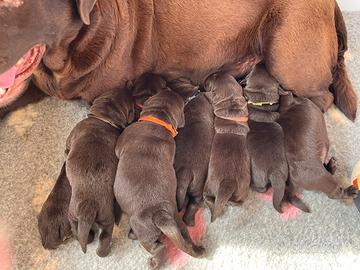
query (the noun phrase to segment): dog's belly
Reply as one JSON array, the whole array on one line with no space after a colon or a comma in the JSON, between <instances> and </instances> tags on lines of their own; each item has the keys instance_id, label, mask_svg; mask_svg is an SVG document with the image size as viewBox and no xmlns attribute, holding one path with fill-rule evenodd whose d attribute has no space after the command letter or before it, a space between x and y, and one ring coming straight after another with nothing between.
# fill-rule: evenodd
<instances>
[{"instance_id":1,"label":"dog's belly","mask_svg":"<svg viewBox=\"0 0 360 270\"><path fill-rule=\"evenodd\" d=\"M166 14L160 15L161 21L155 25L155 35L159 37L158 44L158 56L156 60L155 71L161 73L170 74L175 77L180 76L186 76L191 78L195 82L200 83L209 73L219 69L225 65L234 75L238 75L252 67L257 58L252 47L258 26L262 17L268 6L268 0L257 0L253 1L245 0L228 0L222 1L210 0L205 4L200 1L190 1L176 0L159 5L159 14L166 10Z\"/></svg>"}]
</instances>

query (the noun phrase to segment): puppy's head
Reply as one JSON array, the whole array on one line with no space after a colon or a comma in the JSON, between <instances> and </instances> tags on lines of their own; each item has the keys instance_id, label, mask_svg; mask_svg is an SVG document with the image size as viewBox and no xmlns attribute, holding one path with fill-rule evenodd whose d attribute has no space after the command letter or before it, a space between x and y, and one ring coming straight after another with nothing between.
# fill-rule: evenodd
<instances>
[{"instance_id":1,"label":"puppy's head","mask_svg":"<svg viewBox=\"0 0 360 270\"><path fill-rule=\"evenodd\" d=\"M280 86L276 79L271 76L267 71L263 64L259 64L255 66L255 67L248 76L246 80L246 86L244 89L244 93L248 101L252 103L261 103L265 102L268 103L275 104L279 102L279 92Z\"/></svg>"},{"instance_id":2,"label":"puppy's head","mask_svg":"<svg viewBox=\"0 0 360 270\"><path fill-rule=\"evenodd\" d=\"M184 107L184 102L182 97L178 94L168 88L168 89L161 91L155 95L149 98L144 104L143 109L141 113L141 117L146 116L152 116L157 118L167 123L172 125L176 129L181 128L185 126Z\"/></svg>"},{"instance_id":3,"label":"puppy's head","mask_svg":"<svg viewBox=\"0 0 360 270\"><path fill-rule=\"evenodd\" d=\"M150 73L146 73L137 79L133 84L132 90L132 94L135 99L135 103L140 107L142 107L147 99L152 96L165 89L166 89L166 83L165 79L161 76L156 74Z\"/></svg>"},{"instance_id":4,"label":"puppy's head","mask_svg":"<svg viewBox=\"0 0 360 270\"><path fill-rule=\"evenodd\" d=\"M135 117L134 104L134 100L130 93L129 89L126 88L122 89L116 89L108 91L103 94L96 99L90 109L90 113L95 116L115 124L116 126L124 128L129 124L133 122Z\"/></svg>"},{"instance_id":5,"label":"puppy's head","mask_svg":"<svg viewBox=\"0 0 360 270\"><path fill-rule=\"evenodd\" d=\"M168 82L168 87L182 97L185 103L186 103L192 100L190 99L195 96L199 91L199 86L193 85L191 81L189 79L185 78L180 78Z\"/></svg>"},{"instance_id":6,"label":"puppy's head","mask_svg":"<svg viewBox=\"0 0 360 270\"><path fill-rule=\"evenodd\" d=\"M279 107L279 111L281 112L285 111L290 108L290 107L296 103L292 92L288 91L281 90L279 93L280 93Z\"/></svg>"},{"instance_id":7,"label":"puppy's head","mask_svg":"<svg viewBox=\"0 0 360 270\"><path fill-rule=\"evenodd\" d=\"M210 96L213 104L215 116L223 118L248 116L247 104L246 100L243 95L243 90L241 86L234 77L229 74L225 73L214 73L207 78L204 84L204 87L206 91L210 92Z\"/></svg>"}]
</instances>

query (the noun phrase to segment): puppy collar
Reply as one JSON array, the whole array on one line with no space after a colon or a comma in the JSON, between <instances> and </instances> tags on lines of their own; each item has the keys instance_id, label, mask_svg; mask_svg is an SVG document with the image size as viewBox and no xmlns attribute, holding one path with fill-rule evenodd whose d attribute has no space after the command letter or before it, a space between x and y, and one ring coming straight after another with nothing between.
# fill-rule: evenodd
<instances>
[{"instance_id":1,"label":"puppy collar","mask_svg":"<svg viewBox=\"0 0 360 270\"><path fill-rule=\"evenodd\" d=\"M201 92L199 89L197 92L196 92L190 97L185 101L184 105L186 106L187 105L198 96Z\"/></svg>"},{"instance_id":2,"label":"puppy collar","mask_svg":"<svg viewBox=\"0 0 360 270\"><path fill-rule=\"evenodd\" d=\"M173 138L177 136L178 132L176 130L172 125L165 122L153 116L141 116L138 121L141 122L143 121L148 122L154 123L164 127L166 129L170 132Z\"/></svg>"},{"instance_id":3,"label":"puppy collar","mask_svg":"<svg viewBox=\"0 0 360 270\"><path fill-rule=\"evenodd\" d=\"M114 123L108 120L97 116L93 114L88 114L87 116L90 118L94 118L106 123L117 129L123 129L123 127L120 127Z\"/></svg>"},{"instance_id":4,"label":"puppy collar","mask_svg":"<svg viewBox=\"0 0 360 270\"><path fill-rule=\"evenodd\" d=\"M250 105L262 107L263 106L271 106L277 103L269 102L256 102L248 101L249 106Z\"/></svg>"},{"instance_id":5,"label":"puppy collar","mask_svg":"<svg viewBox=\"0 0 360 270\"><path fill-rule=\"evenodd\" d=\"M232 121L244 123L248 122L249 118L248 116L242 116L238 117L219 117L219 118Z\"/></svg>"}]
</instances>

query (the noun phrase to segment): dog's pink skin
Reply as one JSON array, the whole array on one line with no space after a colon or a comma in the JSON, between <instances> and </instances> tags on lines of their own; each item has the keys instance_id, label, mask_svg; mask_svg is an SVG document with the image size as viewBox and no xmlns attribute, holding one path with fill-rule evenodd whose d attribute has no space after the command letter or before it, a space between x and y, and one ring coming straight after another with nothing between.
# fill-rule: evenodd
<instances>
[{"instance_id":1,"label":"dog's pink skin","mask_svg":"<svg viewBox=\"0 0 360 270\"><path fill-rule=\"evenodd\" d=\"M297 218L300 215L301 211L301 210L295 207L289 203L285 203L282 208L283 213L281 215L280 213L280 218L284 220L293 220ZM259 198L267 202L272 202L273 195L273 191L272 188L268 188L270 189L265 193L263 193L259 194Z\"/></svg>"},{"instance_id":2,"label":"dog's pink skin","mask_svg":"<svg viewBox=\"0 0 360 270\"><path fill-rule=\"evenodd\" d=\"M188 262L191 257L185 253L179 250L166 238L164 241L165 247L166 245L167 255L167 261L175 268L181 268L187 265ZM201 240L205 233L206 226L205 224L204 213L204 209L200 209L197 213L195 219L195 226L193 227L188 227L189 232L191 237L194 242L194 243L198 244L200 240Z\"/></svg>"}]
</instances>

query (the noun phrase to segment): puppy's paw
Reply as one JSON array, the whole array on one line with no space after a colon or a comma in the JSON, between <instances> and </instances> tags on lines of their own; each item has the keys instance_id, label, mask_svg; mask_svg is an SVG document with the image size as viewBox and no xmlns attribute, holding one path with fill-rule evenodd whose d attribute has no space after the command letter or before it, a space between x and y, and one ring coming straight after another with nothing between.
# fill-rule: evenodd
<instances>
[{"instance_id":1,"label":"puppy's paw","mask_svg":"<svg viewBox=\"0 0 360 270\"><path fill-rule=\"evenodd\" d=\"M100 246L97 250L96 252L98 256L103 258L109 255L111 251L111 247L109 246L104 247Z\"/></svg>"},{"instance_id":2,"label":"puppy's paw","mask_svg":"<svg viewBox=\"0 0 360 270\"><path fill-rule=\"evenodd\" d=\"M71 226L66 214L62 211L58 209L54 208L47 208L45 205L38 216L38 227L41 238L42 244L45 249L55 249L64 242L64 241L72 236Z\"/></svg>"},{"instance_id":3,"label":"puppy's paw","mask_svg":"<svg viewBox=\"0 0 360 270\"><path fill-rule=\"evenodd\" d=\"M350 186L346 189L344 191L344 195L348 198L357 198L359 193L359 192L358 188L352 185L353 186Z\"/></svg>"},{"instance_id":4,"label":"puppy's paw","mask_svg":"<svg viewBox=\"0 0 360 270\"><path fill-rule=\"evenodd\" d=\"M149 258L149 268L152 270L158 269L163 266L164 262L159 258L156 257L156 256Z\"/></svg>"},{"instance_id":5,"label":"puppy's paw","mask_svg":"<svg viewBox=\"0 0 360 270\"><path fill-rule=\"evenodd\" d=\"M205 248L203 246L195 245L193 247L194 253L194 257L199 258L204 257L206 252Z\"/></svg>"},{"instance_id":6,"label":"puppy's paw","mask_svg":"<svg viewBox=\"0 0 360 270\"><path fill-rule=\"evenodd\" d=\"M337 159L334 157L333 157L329 160L328 164L325 165L326 170L329 172L333 175L334 175L337 169L338 163Z\"/></svg>"}]
</instances>

